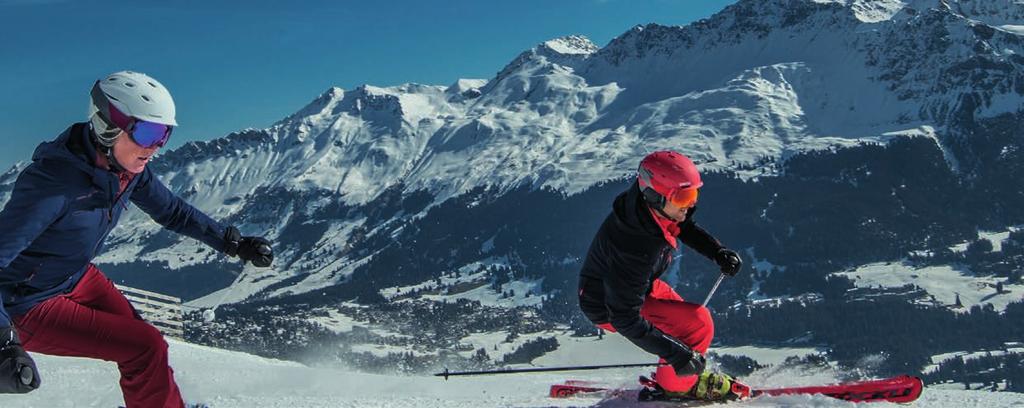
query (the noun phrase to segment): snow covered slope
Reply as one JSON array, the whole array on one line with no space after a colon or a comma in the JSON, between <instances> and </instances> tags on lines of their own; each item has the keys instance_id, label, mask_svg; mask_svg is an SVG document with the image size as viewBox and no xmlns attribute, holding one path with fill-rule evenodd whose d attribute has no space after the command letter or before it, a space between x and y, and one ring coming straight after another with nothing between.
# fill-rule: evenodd
<instances>
[{"instance_id":1,"label":"snow covered slope","mask_svg":"<svg viewBox=\"0 0 1024 408\"><path fill-rule=\"evenodd\" d=\"M957 263L915 266L908 262L886 262L862 265L847 271L837 272L832 275L848 278L853 282L856 288L871 289L895 289L907 287L919 288L923 291L922 296L916 299L915 303L946 307L961 313L969 312L974 306L991 306L994 310L1003 311L1011 303L1024 301L1024 283L1012 280L1006 277L987 274L979 275L973 272L969 266ZM989 241L992 246L991 254L997 256L1001 254L1004 244L1013 232L1020 231L1021 227L1011 227L1006 231L992 232L978 231L979 238ZM954 253L961 254L966 252L969 246L969 241L948 248ZM917 253L916 256L934 256L930 253Z\"/></svg>"},{"instance_id":2,"label":"snow covered slope","mask_svg":"<svg viewBox=\"0 0 1024 408\"><path fill-rule=\"evenodd\" d=\"M850 278L858 288L898 288L909 285L920 287L926 292L926 297L919 299L920 303L949 307L958 312L963 313L968 311L974 306L992 305L995 310L1001 311L1006 309L1007 304L1024 301L1024 284L1009 284L1005 278L990 276L977 277L969 275L970 270L964 270L951 266L935 266L916 268L905 264L889 263L881 263L861 266L851 271L835 274ZM997 293L995 288L998 283L1004 284L1002 292ZM955 307L958 298L961 306Z\"/></svg>"},{"instance_id":3,"label":"snow covered slope","mask_svg":"<svg viewBox=\"0 0 1024 408\"><path fill-rule=\"evenodd\" d=\"M547 398L547 388L551 383L573 378L597 381L609 384L628 385L638 373L634 370L455 378L445 381L436 377L417 377L373 375L328 368L317 368L173 341L170 345L171 361L184 396L190 402L205 402L213 408L314 407L443 407L447 408L510 407L558 407L581 406L622 407L652 406L627 399L601 400L597 398L585 397L561 400ZM117 382L117 373L114 364L100 361L35 355L43 377L43 388L26 395L0 395L0 406L13 408L28 407L51 408L93 407L108 408L123 404ZM1024 395L1011 393L991 393L927 388L916 406L1008 407L1024 405ZM827 370L770 369L749 376L749 382L773 385L811 384L835 379ZM820 396L760 398L749 402L722 405L768 407L785 406L848 407L852 404ZM576 364L594 362L563 356L550 356L544 360ZM617 347L610 335L599 347L607 352ZM899 406L894 404L872 404L878 408Z\"/></svg>"}]
</instances>

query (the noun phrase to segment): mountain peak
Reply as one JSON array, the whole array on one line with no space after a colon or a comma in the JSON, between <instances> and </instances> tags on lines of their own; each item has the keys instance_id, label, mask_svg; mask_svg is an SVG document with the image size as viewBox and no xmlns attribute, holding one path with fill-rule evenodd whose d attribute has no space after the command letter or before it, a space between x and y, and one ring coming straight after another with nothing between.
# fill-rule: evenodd
<instances>
[{"instance_id":1,"label":"mountain peak","mask_svg":"<svg viewBox=\"0 0 1024 408\"><path fill-rule=\"evenodd\" d=\"M341 88L336 86L332 86L323 93L322 95L327 95L333 97L339 97L343 96L344 92L345 91Z\"/></svg>"},{"instance_id":2,"label":"mountain peak","mask_svg":"<svg viewBox=\"0 0 1024 408\"><path fill-rule=\"evenodd\" d=\"M274 124L277 125L296 118L301 118L313 116L321 114L329 110L340 101L344 98L345 92L342 88L332 86L323 92L311 102L295 113Z\"/></svg>"},{"instance_id":3,"label":"mountain peak","mask_svg":"<svg viewBox=\"0 0 1024 408\"><path fill-rule=\"evenodd\" d=\"M384 88L365 84L356 88L356 93L358 96L353 102L352 112L358 114L365 114L369 112L385 112L396 117L401 116L403 112L399 96L394 91Z\"/></svg>"},{"instance_id":4,"label":"mountain peak","mask_svg":"<svg viewBox=\"0 0 1024 408\"><path fill-rule=\"evenodd\" d=\"M461 97L470 99L478 97L482 94L480 89L487 84L488 80L478 79L467 79L461 78L445 89L446 93L454 95L460 95Z\"/></svg>"},{"instance_id":5,"label":"mountain peak","mask_svg":"<svg viewBox=\"0 0 1024 408\"><path fill-rule=\"evenodd\" d=\"M583 35L570 35L546 41L537 45L529 50L522 52L499 72L487 86L489 88L499 83L505 78L513 73L521 71L528 66L550 66L551 64L572 67L586 60L592 55L596 53L601 49Z\"/></svg>"},{"instance_id":6,"label":"mountain peak","mask_svg":"<svg viewBox=\"0 0 1024 408\"><path fill-rule=\"evenodd\" d=\"M390 95L393 93L385 88L380 87L368 84L364 84L357 87L355 91L362 95L370 97L377 96L383 96Z\"/></svg>"},{"instance_id":7,"label":"mountain peak","mask_svg":"<svg viewBox=\"0 0 1024 408\"><path fill-rule=\"evenodd\" d=\"M869 1L863 0L857 0L851 1L847 0L847 6L852 9L857 19L863 22L871 23L889 20L903 9L906 5L904 1L900 0L873 0Z\"/></svg>"},{"instance_id":8,"label":"mountain peak","mask_svg":"<svg viewBox=\"0 0 1024 408\"><path fill-rule=\"evenodd\" d=\"M566 55L589 55L598 51L599 47L586 37L579 35L571 35L549 40L540 45L556 53Z\"/></svg>"}]
</instances>

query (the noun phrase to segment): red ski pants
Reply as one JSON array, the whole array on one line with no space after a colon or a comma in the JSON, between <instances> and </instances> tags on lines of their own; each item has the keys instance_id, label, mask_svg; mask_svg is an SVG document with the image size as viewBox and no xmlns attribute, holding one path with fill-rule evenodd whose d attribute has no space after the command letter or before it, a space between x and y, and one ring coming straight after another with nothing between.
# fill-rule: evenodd
<instances>
[{"instance_id":1,"label":"red ski pants","mask_svg":"<svg viewBox=\"0 0 1024 408\"><path fill-rule=\"evenodd\" d=\"M131 304L94 265L90 265L87 271L72 292L51 298L37 305L21 316L14 317L15 326L26 350L51 355L95 358L115 362L121 374L120 385L127 408L173 407L180 408L184 405L173 377L173 371L168 364L167 343L155 327L137 317Z\"/></svg>"},{"instance_id":2,"label":"red ski pants","mask_svg":"<svg viewBox=\"0 0 1024 408\"><path fill-rule=\"evenodd\" d=\"M667 284L659 279L654 281L652 291L645 301L641 308L640 314L653 325L665 333L679 340L683 343L702 354L706 353L711 343L714 332L714 325L709 311L704 307L697 304L686 302ZM677 376L672 366L668 365L661 365L655 373L655 379L666 391L684 392L692 388L698 379L697 375ZM611 325L607 323L598 326L608 331L615 332Z\"/></svg>"}]
</instances>

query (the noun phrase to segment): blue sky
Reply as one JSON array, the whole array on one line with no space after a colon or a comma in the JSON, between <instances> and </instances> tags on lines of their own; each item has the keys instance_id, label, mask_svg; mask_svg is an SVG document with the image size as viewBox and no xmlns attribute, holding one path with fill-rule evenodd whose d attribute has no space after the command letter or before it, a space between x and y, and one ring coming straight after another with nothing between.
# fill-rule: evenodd
<instances>
[{"instance_id":1,"label":"blue sky","mask_svg":"<svg viewBox=\"0 0 1024 408\"><path fill-rule=\"evenodd\" d=\"M682 25L714 14L733 0L646 0L390 1L194 1L0 0L0 121L5 148L0 150L0 173L19 160L28 160L37 143L51 139L73 122L85 120L88 92L96 78L125 68L151 74L171 90L177 104L179 125L170 144L171 149L189 140L209 140L246 127L264 128L301 108L331 85L349 89L362 84L389 86L408 82L447 85L459 78L489 78L521 52L545 40L572 34L584 34L601 47L636 24Z\"/></svg>"}]
</instances>

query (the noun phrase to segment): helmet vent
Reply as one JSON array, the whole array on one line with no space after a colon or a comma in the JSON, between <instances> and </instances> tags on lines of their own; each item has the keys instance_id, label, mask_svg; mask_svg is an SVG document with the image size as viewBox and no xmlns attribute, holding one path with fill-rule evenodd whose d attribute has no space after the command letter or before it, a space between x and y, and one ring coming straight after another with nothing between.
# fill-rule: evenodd
<instances>
[{"instance_id":1,"label":"helmet vent","mask_svg":"<svg viewBox=\"0 0 1024 408\"><path fill-rule=\"evenodd\" d=\"M128 88L132 88L136 85L134 83L130 82L125 82L125 86L130 87Z\"/></svg>"},{"instance_id":2,"label":"helmet vent","mask_svg":"<svg viewBox=\"0 0 1024 408\"><path fill-rule=\"evenodd\" d=\"M155 84L151 82L147 82L147 84L154 88L158 88Z\"/></svg>"},{"instance_id":3,"label":"helmet vent","mask_svg":"<svg viewBox=\"0 0 1024 408\"><path fill-rule=\"evenodd\" d=\"M147 102L151 102L151 99L146 95L141 95L141 98Z\"/></svg>"}]
</instances>

